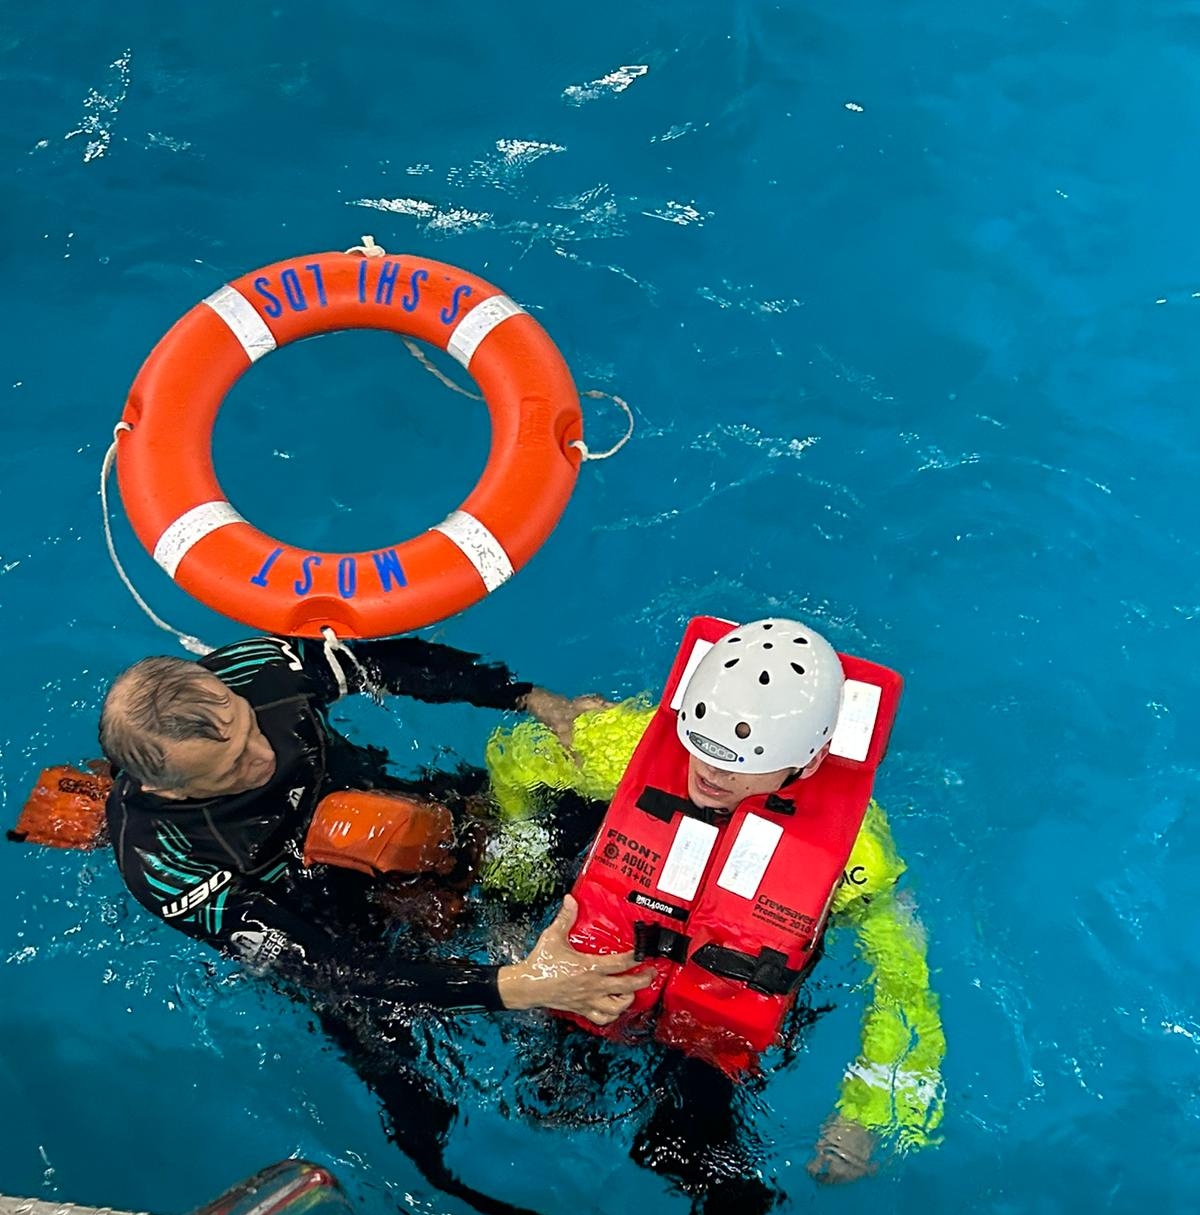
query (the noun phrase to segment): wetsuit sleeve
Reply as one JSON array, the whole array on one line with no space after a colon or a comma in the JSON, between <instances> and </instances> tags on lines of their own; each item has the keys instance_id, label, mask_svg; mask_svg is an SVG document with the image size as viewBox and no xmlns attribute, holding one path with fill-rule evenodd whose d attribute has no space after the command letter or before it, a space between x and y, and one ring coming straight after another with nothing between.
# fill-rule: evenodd
<instances>
[{"instance_id":1,"label":"wetsuit sleeve","mask_svg":"<svg viewBox=\"0 0 1200 1215\"><path fill-rule=\"evenodd\" d=\"M380 944L340 938L301 918L273 898L269 882L243 878L218 867L188 857L184 849L166 847L162 853L138 853L141 864L132 871L127 859L124 871L129 888L143 905L171 926L244 962L251 970L337 998L361 996L450 1010L501 1010L496 967L463 962L410 962Z\"/></svg>"},{"instance_id":2,"label":"wetsuit sleeve","mask_svg":"<svg viewBox=\"0 0 1200 1215\"><path fill-rule=\"evenodd\" d=\"M837 1104L838 1114L881 1135L895 1135L903 1146L915 1147L937 1142L936 1131L943 1117L944 1093L940 1071L946 1044L936 994L932 991L923 930L914 917L912 902L894 890L894 882L905 867L896 854L884 812L872 802L847 867L846 876L833 906L840 919L856 927L858 951L871 971L872 998L864 1017L860 1055L847 1070Z\"/></svg>"},{"instance_id":3,"label":"wetsuit sleeve","mask_svg":"<svg viewBox=\"0 0 1200 1215\"><path fill-rule=\"evenodd\" d=\"M407 696L430 703L466 702L482 708L516 709L534 685L516 679L503 663L487 663L478 655L411 636L373 641L346 642L343 649L327 651L322 642L306 640L291 643L300 653L306 674L320 684L327 703L346 693L380 691Z\"/></svg>"}]
</instances>

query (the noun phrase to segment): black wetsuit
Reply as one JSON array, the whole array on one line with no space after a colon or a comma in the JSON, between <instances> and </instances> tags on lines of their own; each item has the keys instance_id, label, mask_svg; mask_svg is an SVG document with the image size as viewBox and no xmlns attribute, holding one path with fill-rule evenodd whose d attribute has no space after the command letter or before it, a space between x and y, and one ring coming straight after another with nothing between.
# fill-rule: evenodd
<instances>
[{"instance_id":1,"label":"black wetsuit","mask_svg":"<svg viewBox=\"0 0 1200 1215\"><path fill-rule=\"evenodd\" d=\"M389 945L389 915L375 898L380 884L358 872L327 866L304 867L301 845L318 800L335 789L387 788L432 793L452 807L485 787L485 772L468 768L405 782L388 771L385 751L354 745L331 728L325 711L341 694L369 690L358 665L344 653L327 654L321 643L263 636L227 646L200 660L202 665L249 702L276 755L276 771L267 785L244 794L207 800L173 801L145 793L129 777L119 773L107 805L109 834L124 881L140 903L165 922L303 993L325 1028L384 1102L389 1132L434 1185L485 1212L509 1215L516 1209L465 1186L444 1165L441 1150L455 1110L430 1087L413 1061L418 1057L397 1006L415 1004L445 1009L498 1009L497 967L466 962L412 960ZM466 702L482 707L512 710L533 685L515 680L505 667L445 646L405 638L353 644L353 653L375 688L430 702ZM386 1037L387 1067L372 1047Z\"/></svg>"},{"instance_id":2,"label":"black wetsuit","mask_svg":"<svg viewBox=\"0 0 1200 1215\"><path fill-rule=\"evenodd\" d=\"M277 757L276 771L266 786L245 794L202 801L173 801L146 794L126 776L119 776L108 801L108 827L122 875L137 900L167 923L305 994L320 1023L383 1102L387 1131L434 1185L490 1215L520 1215L518 1209L464 1185L445 1165L441 1154L455 1109L429 1082L403 1007L416 1004L445 1009L499 1009L495 967L464 962L416 961L389 946L389 916L375 898L379 883L357 872L325 866L303 867L300 848L316 803L333 789L387 788L430 793L452 806L485 788L486 773L470 767L404 782L388 771L385 751L352 744L330 727L325 711L342 693L366 690L359 669L343 654L326 655L322 644L263 636L226 647L202 660L202 665L250 702ZM731 1084L708 1066L668 1051L654 1073L650 1114L634 1144L634 1158L700 1196L707 1212L765 1210L772 1198L742 1155ZM415 638L353 644L353 652L380 689L431 702L465 701L482 707L511 710L529 689L500 665L484 664L475 656ZM568 791L555 791L555 857L560 895L569 876L569 861L592 836L606 808ZM551 1031L564 1058L603 1087L606 1047L559 1022Z\"/></svg>"},{"instance_id":3,"label":"black wetsuit","mask_svg":"<svg viewBox=\"0 0 1200 1215\"><path fill-rule=\"evenodd\" d=\"M123 878L139 903L174 927L280 977L337 994L371 996L444 1008L499 1008L495 968L462 964L418 964L397 956L380 941L386 917L372 900L373 879L352 871L325 866L306 869L300 859L302 842L318 800L337 789L397 788L403 783L386 770L386 753L350 743L329 726L325 710L343 692L364 691L361 671L341 652L328 658L321 644L265 637L223 647L200 663L253 706L260 727L276 753L276 771L266 786L246 793L207 800L173 801L145 793L125 775L118 777L107 806L109 832ZM485 708L512 709L532 685L515 681L506 668L447 647L407 638L355 645L354 653L380 689L433 702L465 701ZM463 772L458 793L479 782L475 773Z\"/></svg>"}]
</instances>

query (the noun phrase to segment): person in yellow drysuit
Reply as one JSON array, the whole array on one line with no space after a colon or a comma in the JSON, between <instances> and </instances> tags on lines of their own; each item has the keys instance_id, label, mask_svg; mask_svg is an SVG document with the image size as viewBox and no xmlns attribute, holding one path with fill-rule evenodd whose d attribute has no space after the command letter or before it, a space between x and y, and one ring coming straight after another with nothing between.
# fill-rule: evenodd
<instances>
[{"instance_id":1,"label":"person in yellow drysuit","mask_svg":"<svg viewBox=\"0 0 1200 1215\"><path fill-rule=\"evenodd\" d=\"M870 973L871 999L864 1018L860 1054L845 1070L833 1111L822 1128L807 1168L816 1181L831 1183L851 1181L874 1170L876 1153L886 1144L905 1151L935 1143L944 1108L940 1070L945 1044L936 995L932 992L923 933L914 916L912 900L895 887L906 866L898 856L884 810L872 800L833 901L830 928L854 927L859 952ZM544 862L555 794L568 789L595 801L609 801L654 710L643 701L633 700L577 718L569 752L548 729L533 721L493 732L486 755L493 795L504 826L484 873L484 883L509 897L533 899L548 887L554 870ZM689 796L718 804L723 793L733 809L738 793L738 780L700 763L690 777ZM701 1196L699 1210L715 1211L716 1203L704 1204L705 1179L685 1178L657 1153L648 1152L651 1165ZM704 1093L719 1092L722 1078L702 1064ZM741 1193L726 1209L751 1210ZM819 764L820 755L807 769L790 774L800 778ZM807 635L826 646L824 639L809 631ZM694 1059L685 1062L696 1073Z\"/></svg>"}]
</instances>

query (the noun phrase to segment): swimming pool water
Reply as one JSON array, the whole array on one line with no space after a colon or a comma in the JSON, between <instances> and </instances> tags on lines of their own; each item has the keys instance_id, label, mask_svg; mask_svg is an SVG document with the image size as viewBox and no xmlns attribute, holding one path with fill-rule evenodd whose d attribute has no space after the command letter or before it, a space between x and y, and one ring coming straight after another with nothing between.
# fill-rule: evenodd
<instances>
[{"instance_id":1,"label":"swimming pool water","mask_svg":"<svg viewBox=\"0 0 1200 1215\"><path fill-rule=\"evenodd\" d=\"M90 756L101 688L128 661L171 646L132 606L104 555L95 487L102 454L139 361L176 317L225 280L282 257L376 240L463 266L499 284L547 326L581 383L626 396L638 416L636 438L612 461L587 466L563 522L534 562L493 598L432 632L558 689L624 693L659 686L687 616L793 614L908 678L891 754L879 781L926 930L947 1032L945 1142L844 1191L817 1192L802 1165L855 1046L862 980L848 937L833 942L818 983L833 1004L753 1112L788 1211L1065 1213L1192 1209L1200 1069L1192 889L1197 871L1197 482L1200 279L1194 223L1200 22L1192 3L772 4L742 0L632 9L299 3L289 6L90 6L71 13L10 6L0 48L4 413L0 603L7 691L0 708L0 788L8 825L41 766ZM269 1161L297 1152L335 1168L363 1210L461 1211L430 1189L383 1135L374 1100L293 1009L132 907L109 859L0 847L0 1191L161 1212L186 1210ZM487 453L480 407L441 389L392 339L343 334L273 355L237 386L217 430L218 471L245 514L303 544L362 547L409 534L458 504ZM504 1116L497 1092L514 1086L520 1032L474 1023L445 1032L444 1049L496 1084L468 1084L448 1158L472 1185L546 1211L687 1210L687 1202L629 1162L622 1120L593 1129ZM403 704L348 710L351 727L415 763L445 746L477 758L492 715ZM137 583L169 620L218 644L240 634L169 585L120 522L116 539ZM587 402L588 442L603 447L622 431L616 411Z\"/></svg>"}]
</instances>

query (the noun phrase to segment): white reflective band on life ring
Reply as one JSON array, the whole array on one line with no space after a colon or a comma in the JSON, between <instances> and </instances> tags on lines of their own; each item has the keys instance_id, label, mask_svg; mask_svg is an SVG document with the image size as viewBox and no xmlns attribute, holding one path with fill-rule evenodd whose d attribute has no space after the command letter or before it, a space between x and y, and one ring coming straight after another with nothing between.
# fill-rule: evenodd
<instances>
[{"instance_id":1,"label":"white reflective band on life ring","mask_svg":"<svg viewBox=\"0 0 1200 1215\"><path fill-rule=\"evenodd\" d=\"M514 571L511 561L495 535L475 517L465 511L455 510L444 521L429 529L443 534L457 546L471 562L479 574L488 592L492 591L509 579Z\"/></svg>"},{"instance_id":2,"label":"white reflective band on life ring","mask_svg":"<svg viewBox=\"0 0 1200 1215\"><path fill-rule=\"evenodd\" d=\"M179 565L189 550L204 537L227 524L244 521L243 517L226 500L217 500L200 504L181 515L162 533L155 545L152 559L174 579Z\"/></svg>"},{"instance_id":3,"label":"white reflective band on life ring","mask_svg":"<svg viewBox=\"0 0 1200 1215\"><path fill-rule=\"evenodd\" d=\"M276 341L270 330L252 305L233 287L225 285L202 301L220 316L240 343L252 363L276 349Z\"/></svg>"},{"instance_id":4,"label":"white reflective band on life ring","mask_svg":"<svg viewBox=\"0 0 1200 1215\"><path fill-rule=\"evenodd\" d=\"M465 315L451 335L445 349L466 369L478 346L500 323L512 316L521 314L523 310L510 298L504 295L497 295L479 304Z\"/></svg>"}]
</instances>

